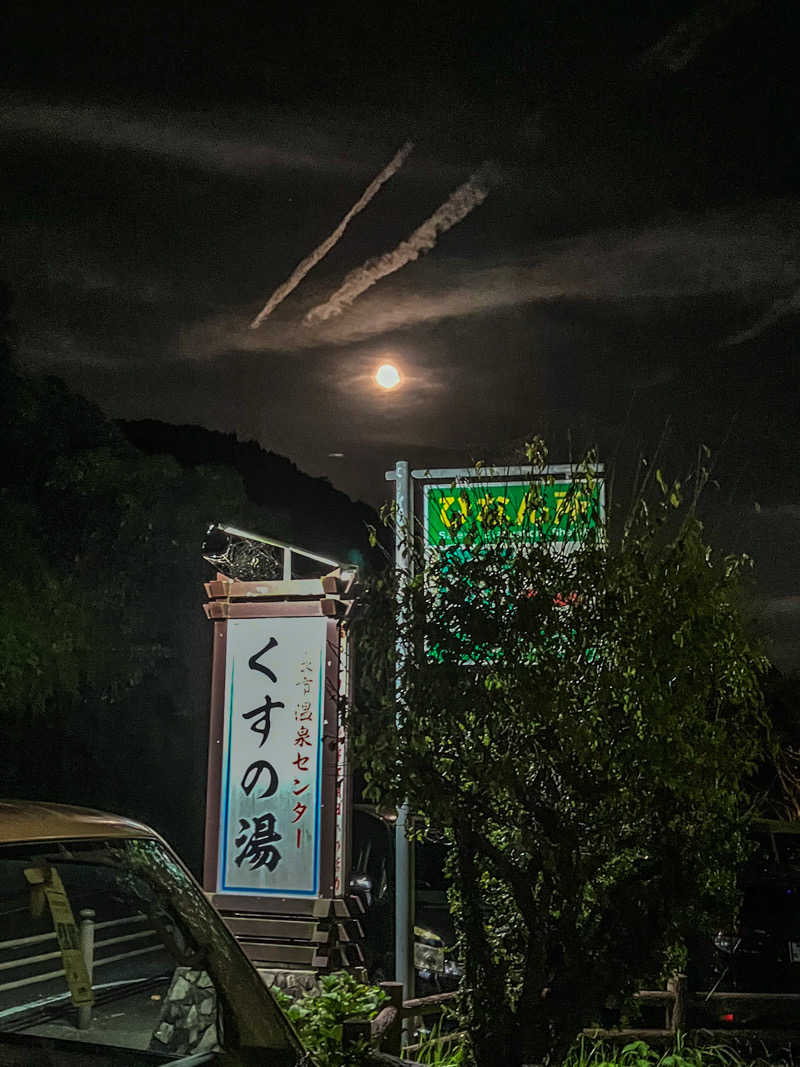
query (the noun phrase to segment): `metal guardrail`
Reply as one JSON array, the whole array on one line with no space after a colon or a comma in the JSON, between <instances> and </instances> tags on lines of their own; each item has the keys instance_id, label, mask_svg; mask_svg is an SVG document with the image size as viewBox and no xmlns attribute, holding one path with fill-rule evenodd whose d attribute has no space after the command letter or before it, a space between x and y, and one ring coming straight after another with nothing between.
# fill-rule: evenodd
<instances>
[{"instance_id":1,"label":"metal guardrail","mask_svg":"<svg viewBox=\"0 0 800 1067\"><path fill-rule=\"evenodd\" d=\"M141 913L96 923L93 912L89 908L81 912L80 933L80 943L89 977L98 968L163 950L162 944L133 947L121 952L113 952L108 955L97 955L98 950L104 950L114 946L131 945L158 935L150 928L98 939L97 931L110 931L147 922L147 917ZM4 959L5 954L23 948L57 942L56 933L53 931L24 938L15 938L0 942L0 976L36 967L40 964L61 958L60 950L40 952L25 956L15 956L10 959ZM30 974L0 982L0 994L24 987L48 983L65 976L64 967L53 970ZM91 1005L86 1005L87 1010L79 1009L79 1028L88 1028L91 1022Z\"/></svg>"}]
</instances>

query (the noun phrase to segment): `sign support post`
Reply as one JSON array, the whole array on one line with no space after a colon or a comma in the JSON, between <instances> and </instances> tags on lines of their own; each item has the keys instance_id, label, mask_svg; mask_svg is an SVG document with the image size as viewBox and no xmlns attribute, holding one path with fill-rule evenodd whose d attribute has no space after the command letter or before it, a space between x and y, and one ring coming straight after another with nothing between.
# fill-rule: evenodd
<instances>
[{"instance_id":1,"label":"sign support post","mask_svg":"<svg viewBox=\"0 0 800 1067\"><path fill-rule=\"evenodd\" d=\"M406 1000L414 997L413 937L414 917L414 845L408 835L409 825L409 806L404 800L398 812L395 828L395 980L403 985L403 996ZM405 589L410 576L411 556L410 547L413 536L413 502L407 461L397 461L395 470L396 514L396 544L395 561L398 577L398 614L402 620L404 610L403 601ZM401 675L408 652L401 632L397 638L396 659L396 720L399 730L403 713L401 706Z\"/></svg>"},{"instance_id":2,"label":"sign support post","mask_svg":"<svg viewBox=\"0 0 800 1067\"><path fill-rule=\"evenodd\" d=\"M356 569L316 557L292 546L228 529L237 544L266 545L283 553L282 577L244 580L221 573L205 587L209 599L204 612L215 625L208 769L204 887L246 953L260 970L306 970L312 979L316 971L363 966L358 902L349 896L350 781L342 713L351 685L347 639L347 616L355 597ZM299 555L334 568L318 578L291 578L291 558Z\"/></svg>"},{"instance_id":3,"label":"sign support post","mask_svg":"<svg viewBox=\"0 0 800 1067\"><path fill-rule=\"evenodd\" d=\"M605 510L605 487L602 464L592 465L592 486L576 493L576 485L586 480L570 465L483 467L409 470L408 461L397 461L394 469L385 473L386 481L395 481L395 563L398 581L398 617L402 622L404 590L411 575L414 528L414 482L419 481L424 484L422 525L423 551L427 560L430 551L459 544L459 529L469 530L481 525L481 509L504 516L504 522L478 540L487 545L524 530L531 522L527 492L534 482L543 486L541 505L547 515L547 538L566 545L578 537L582 528L603 523ZM414 927L414 842L407 837L410 815L407 803L401 804L396 822L395 877L395 942L396 982L402 983L405 1000L414 997L413 931ZM401 633L396 645L396 721L399 730L402 721L401 674L408 651ZM484 495L471 503L479 505L472 515L470 499L462 494L469 488Z\"/></svg>"}]
</instances>

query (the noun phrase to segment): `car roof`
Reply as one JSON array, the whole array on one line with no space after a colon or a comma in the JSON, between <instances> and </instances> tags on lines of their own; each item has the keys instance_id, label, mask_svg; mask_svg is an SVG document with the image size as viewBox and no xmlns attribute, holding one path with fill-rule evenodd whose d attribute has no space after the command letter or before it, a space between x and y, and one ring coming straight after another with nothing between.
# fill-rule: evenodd
<instances>
[{"instance_id":1,"label":"car roof","mask_svg":"<svg viewBox=\"0 0 800 1067\"><path fill-rule=\"evenodd\" d=\"M73 840L85 838L138 838L145 837L158 839L158 834L148 827L131 819L86 808L50 803L14 800L0 800L0 844L21 843L33 841Z\"/></svg>"}]
</instances>

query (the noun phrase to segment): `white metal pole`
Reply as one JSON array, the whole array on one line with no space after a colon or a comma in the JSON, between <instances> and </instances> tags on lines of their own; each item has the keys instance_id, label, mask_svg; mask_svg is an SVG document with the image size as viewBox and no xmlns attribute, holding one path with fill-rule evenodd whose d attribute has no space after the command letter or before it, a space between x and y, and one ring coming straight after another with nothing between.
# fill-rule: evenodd
<instances>
[{"instance_id":1,"label":"white metal pole","mask_svg":"<svg viewBox=\"0 0 800 1067\"><path fill-rule=\"evenodd\" d=\"M403 985L403 997L408 1000L414 996L413 939L414 911L414 878L413 845L407 834L409 817L408 806L404 801L398 812L395 833L395 980ZM404 590L409 577L411 559L409 541L413 534L412 527L413 508L410 493L409 465L407 461L397 461L395 469L396 510L396 547L395 562L398 574L398 623L400 627L396 647L397 687L397 723L399 728L401 718L400 695L400 676L407 653L403 634Z\"/></svg>"},{"instance_id":2,"label":"white metal pole","mask_svg":"<svg viewBox=\"0 0 800 1067\"><path fill-rule=\"evenodd\" d=\"M93 980L95 929L95 910L86 908L80 911L79 944L91 988ZM91 1025L92 1015L92 1003L78 1005L78 1028L82 1030L89 1029Z\"/></svg>"}]
</instances>

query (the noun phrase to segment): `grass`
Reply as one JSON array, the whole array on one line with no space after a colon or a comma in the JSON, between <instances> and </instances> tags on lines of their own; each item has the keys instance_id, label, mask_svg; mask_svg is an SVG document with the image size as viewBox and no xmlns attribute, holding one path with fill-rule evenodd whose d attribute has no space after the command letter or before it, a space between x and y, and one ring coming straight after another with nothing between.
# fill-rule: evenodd
<instances>
[{"instance_id":1,"label":"grass","mask_svg":"<svg viewBox=\"0 0 800 1067\"><path fill-rule=\"evenodd\" d=\"M467 1067L466 1051L463 1039L463 1034L448 1032L443 1029L447 1014L445 1011L436 1021L431 1029L409 1055L414 1062L430 1067Z\"/></svg>"},{"instance_id":2,"label":"grass","mask_svg":"<svg viewBox=\"0 0 800 1067\"><path fill-rule=\"evenodd\" d=\"M683 1035L678 1034L673 1048L665 1050L653 1048L640 1039L621 1047L617 1047L589 1041L582 1038L564 1061L563 1067L798 1067L790 1048L772 1055L763 1047L760 1054L724 1044L693 1046L687 1044Z\"/></svg>"},{"instance_id":3,"label":"grass","mask_svg":"<svg viewBox=\"0 0 800 1067\"><path fill-rule=\"evenodd\" d=\"M684 1036L678 1033L675 1045L667 1050L653 1048L641 1040L631 1042L621 1047L592 1041L582 1038L562 1063L562 1067L800 1067L800 1062L793 1057L791 1049L770 1053L763 1046L758 1053L724 1044L697 1046L687 1044ZM441 1035L434 1028L430 1036L413 1055L414 1061L430 1067L467 1067L468 1062L463 1044L446 1044L440 1040Z\"/></svg>"}]
</instances>

